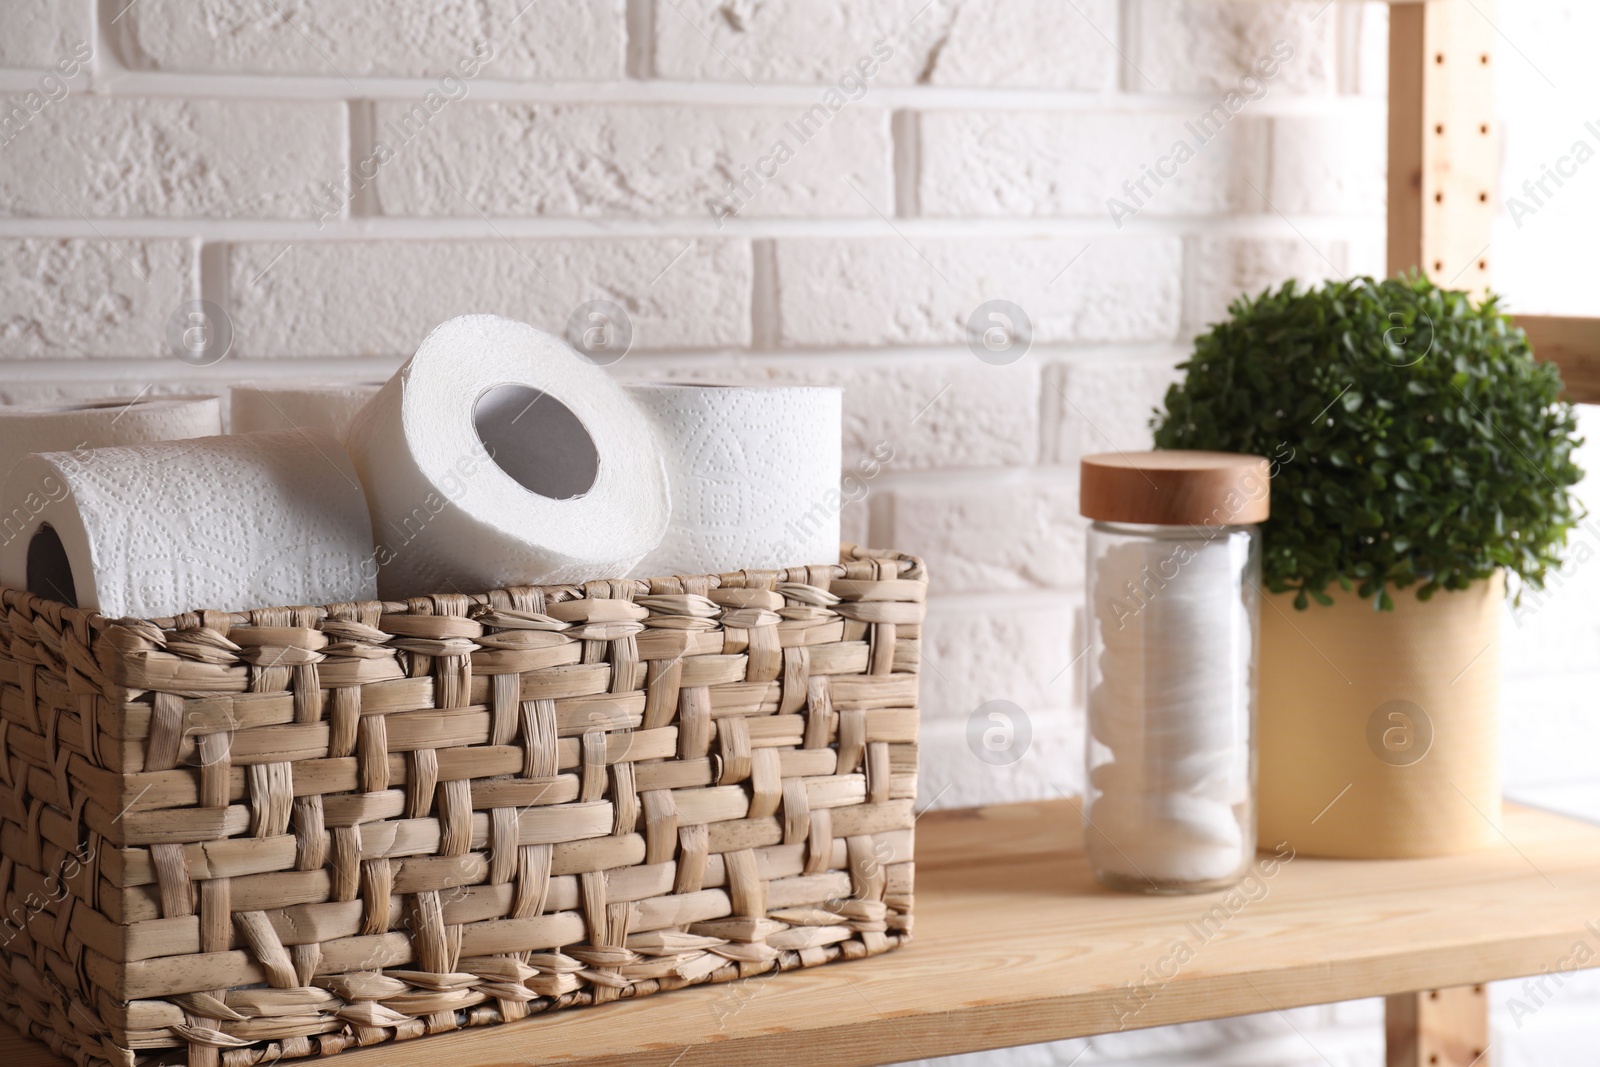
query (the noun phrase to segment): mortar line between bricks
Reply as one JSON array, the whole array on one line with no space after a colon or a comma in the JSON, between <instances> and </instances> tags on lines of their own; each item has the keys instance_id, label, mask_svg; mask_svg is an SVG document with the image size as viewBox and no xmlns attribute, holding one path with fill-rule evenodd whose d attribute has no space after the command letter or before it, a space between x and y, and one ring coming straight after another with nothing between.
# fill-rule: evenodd
<instances>
[{"instance_id":1,"label":"mortar line between bricks","mask_svg":"<svg viewBox=\"0 0 1600 1067\"><path fill-rule=\"evenodd\" d=\"M748 366L798 371L815 369L822 363L884 369L913 366L931 359L959 366L971 363L971 352L965 346L946 348L925 346L866 349L671 349L630 352L629 363L642 376L688 365L709 369L737 371ZM8 381L38 383L70 379L92 366L98 375L111 375L113 380L179 382L191 379L196 369L169 359L131 355L82 357L46 356L19 358L5 362ZM299 378L314 365L323 376L367 375L387 364L397 365L411 354L394 352L367 356L328 354L296 355L255 355L231 358L206 370L209 382L256 377ZM1123 346L1094 342L1076 348L1035 346L1034 352L1081 358L1090 365L1101 359L1175 364L1187 351L1167 342L1131 342ZM203 245L202 255L227 251L226 246ZM217 277L202 266L202 278ZM203 290L202 297L223 304ZM1146 358L1163 352L1164 359Z\"/></svg>"},{"instance_id":2,"label":"mortar line between bricks","mask_svg":"<svg viewBox=\"0 0 1600 1067\"><path fill-rule=\"evenodd\" d=\"M352 76L349 82L334 76L239 75L137 71L117 66L108 69L96 85L96 96L129 98L160 97L325 101L335 99L414 101L437 86L437 78ZM812 106L827 85L774 84L628 79L588 82L522 82L503 79L474 80L471 99L484 102L561 103L580 105L653 104L791 108ZM1113 90L1004 89L887 85L873 87L874 109L1008 111L1078 113L1171 113L1187 115L1215 104L1215 92L1163 93ZM1269 96L1251 105L1253 114L1326 116L1354 110L1371 117L1387 110L1384 97L1341 93ZM41 69L8 68L0 71L0 91L35 89Z\"/></svg>"},{"instance_id":3,"label":"mortar line between bricks","mask_svg":"<svg viewBox=\"0 0 1600 1067\"><path fill-rule=\"evenodd\" d=\"M714 222L691 217L657 220L625 219L606 220L518 218L472 215L437 218L374 217L329 221L319 230L314 219L236 220L166 218L62 217L0 219L0 238L67 238L124 237L154 239L198 237L207 241L263 242L441 241L520 239L645 240L654 239L726 241L768 239L865 239L898 241L877 216L852 217L726 220L720 232ZM1121 231L1103 215L1042 218L922 217L892 219L896 229L912 238L988 241L1054 239L1077 241L1106 238L1124 241L1203 236L1250 238L1291 238L1301 233L1336 241L1365 226L1382 235L1382 216L1282 215L1266 211L1234 216L1175 216L1126 220Z\"/></svg>"}]
</instances>

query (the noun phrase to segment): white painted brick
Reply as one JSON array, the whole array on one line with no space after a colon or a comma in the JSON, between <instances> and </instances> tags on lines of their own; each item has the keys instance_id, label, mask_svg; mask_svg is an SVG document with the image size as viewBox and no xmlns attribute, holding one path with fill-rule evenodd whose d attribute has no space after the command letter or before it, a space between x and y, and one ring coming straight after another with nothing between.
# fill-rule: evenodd
<instances>
[{"instance_id":1,"label":"white painted brick","mask_svg":"<svg viewBox=\"0 0 1600 1067\"><path fill-rule=\"evenodd\" d=\"M1129 21L1133 29L1131 59L1138 69L1127 76L1126 88L1133 91L1222 94L1239 89L1241 76L1248 75L1258 60L1272 58L1275 43L1282 41L1294 50L1266 85L1267 95L1328 93L1334 90L1337 71L1337 17L1323 0L1287 0L1268 4L1251 0L1130 0Z\"/></svg>"},{"instance_id":2,"label":"white painted brick","mask_svg":"<svg viewBox=\"0 0 1600 1067\"><path fill-rule=\"evenodd\" d=\"M920 213L931 216L992 215L1108 215L1112 197L1145 216L1200 215L1259 208L1259 199L1249 187L1265 185L1266 125L1262 120L1240 116L1208 128L1200 126L1201 112L1177 113L1118 115L1039 112L926 112L921 117ZM1173 174L1163 178L1156 168ZM1175 160L1193 154L1181 165Z\"/></svg>"},{"instance_id":3,"label":"white painted brick","mask_svg":"<svg viewBox=\"0 0 1600 1067\"><path fill-rule=\"evenodd\" d=\"M33 3L15 3L6 5L3 30L0 34L0 67L44 69L52 67L60 60L72 58L74 46L80 42L92 44L94 37L89 15L89 4L74 1L46 0Z\"/></svg>"},{"instance_id":4,"label":"white painted brick","mask_svg":"<svg viewBox=\"0 0 1600 1067\"><path fill-rule=\"evenodd\" d=\"M75 218L80 211L89 217L305 218L315 185L338 177L345 160L345 108L341 102L287 102L161 98L114 98L74 95L43 109L6 147L7 163L0 174L0 214Z\"/></svg>"},{"instance_id":5,"label":"white painted brick","mask_svg":"<svg viewBox=\"0 0 1600 1067\"><path fill-rule=\"evenodd\" d=\"M1389 5L1385 2L1367 2L1356 5L1358 9L1354 92L1364 96L1383 98L1388 94L1388 51L1390 18Z\"/></svg>"},{"instance_id":6,"label":"white painted brick","mask_svg":"<svg viewBox=\"0 0 1600 1067\"><path fill-rule=\"evenodd\" d=\"M1020 306L1032 321L1034 343L1170 339L1179 322L1181 254L1177 239L1010 239L976 240L912 238L908 241L891 236L879 239L781 240L776 244L781 343L805 348L844 345L965 344L966 321L983 301L1007 299Z\"/></svg>"},{"instance_id":7,"label":"white painted brick","mask_svg":"<svg viewBox=\"0 0 1600 1067\"><path fill-rule=\"evenodd\" d=\"M1231 301L1245 293L1253 297L1268 287L1275 289L1292 277L1307 284L1342 275L1347 256L1343 241L1288 236L1283 238L1203 237L1195 241L1193 270L1195 281L1189 320L1199 328L1226 319Z\"/></svg>"},{"instance_id":8,"label":"white painted brick","mask_svg":"<svg viewBox=\"0 0 1600 1067\"><path fill-rule=\"evenodd\" d=\"M1115 451L1139 451L1151 449L1153 442L1149 422L1154 410L1163 404L1167 387L1181 376L1175 365L1188 355L1175 350L1170 357L1147 359L1103 357L1052 366L1046 373L1045 399L1050 408L1046 416L1046 460L1067 468L1067 478L1075 479L1079 462L1084 455Z\"/></svg>"},{"instance_id":9,"label":"white painted brick","mask_svg":"<svg viewBox=\"0 0 1600 1067\"><path fill-rule=\"evenodd\" d=\"M888 112L845 108L822 125L796 123L799 109L656 105L574 106L510 103L460 104L407 142L409 102L378 103L375 137L395 150L394 158L381 168L376 184L383 214L473 217L480 211L491 216L682 216L714 219L731 210L740 216L862 216L874 213L861 194L882 205L894 195Z\"/></svg>"},{"instance_id":10,"label":"white painted brick","mask_svg":"<svg viewBox=\"0 0 1600 1067\"><path fill-rule=\"evenodd\" d=\"M166 319L179 304L196 296L193 284L195 249L190 241L174 239L72 239L27 238L0 240L0 359L107 357L156 357L169 355L165 338Z\"/></svg>"},{"instance_id":11,"label":"white painted brick","mask_svg":"<svg viewBox=\"0 0 1600 1067\"><path fill-rule=\"evenodd\" d=\"M1053 800L1082 794L1084 779L1084 720L1082 714L1055 709L1026 712L1031 736L1027 749L1014 764L997 766L976 757L968 739L968 718L975 708L955 719L923 721L919 735L919 806L944 809L1035 800ZM1081 832L1074 816L1069 814L1062 838L1068 841ZM996 724L980 717L981 729Z\"/></svg>"},{"instance_id":12,"label":"white painted brick","mask_svg":"<svg viewBox=\"0 0 1600 1067\"><path fill-rule=\"evenodd\" d=\"M591 299L610 299L630 314L634 349L737 346L749 342L750 251L745 242L700 240L685 252L687 240L655 239L304 242L286 247L282 241L234 245L231 254L232 312L240 355L289 357L409 355L432 327L452 316L487 311L520 319L561 336L573 309Z\"/></svg>"},{"instance_id":13,"label":"white painted brick","mask_svg":"<svg viewBox=\"0 0 1600 1067\"><path fill-rule=\"evenodd\" d=\"M1381 1030L1383 1026L1385 1006L1383 998L1366 998L1358 1000L1342 1002L1326 1006L1328 1019L1331 1024L1346 1028L1361 1028Z\"/></svg>"},{"instance_id":14,"label":"white painted brick","mask_svg":"<svg viewBox=\"0 0 1600 1067\"><path fill-rule=\"evenodd\" d=\"M625 0L591 0L553 3L522 0L442 0L425 4L395 4L380 0L276 0L270 5L254 0L139 0L112 29L123 29L118 49L128 67L162 70L336 77L387 76L443 77L482 41L494 50L481 76L514 79L615 79L623 76L625 55Z\"/></svg>"},{"instance_id":15,"label":"white painted brick","mask_svg":"<svg viewBox=\"0 0 1600 1067\"><path fill-rule=\"evenodd\" d=\"M938 0L928 4L875 4L763 3L758 0L666 0L655 5L655 68L658 76L672 79L806 83L836 83L881 42L894 52L871 78L873 84L1108 89L1114 80L1117 56L1106 35L1115 38L1117 15L1114 0L1078 0L1073 12L1050 0L994 0L978 6Z\"/></svg>"},{"instance_id":16,"label":"white painted brick","mask_svg":"<svg viewBox=\"0 0 1600 1067\"><path fill-rule=\"evenodd\" d=\"M982 483L908 484L891 489L890 528L885 543L922 557L928 565L932 590L935 594L1048 588L1075 591L1083 586L1084 566L1083 528L1077 514L1076 472L1060 472L1020 478L986 479Z\"/></svg>"},{"instance_id":17,"label":"white painted brick","mask_svg":"<svg viewBox=\"0 0 1600 1067\"><path fill-rule=\"evenodd\" d=\"M1296 116L1276 119L1273 124L1271 178L1267 193L1273 208L1286 214L1326 214L1361 215L1382 219L1386 203L1386 129L1382 116L1351 115L1330 117Z\"/></svg>"},{"instance_id":18,"label":"white painted brick","mask_svg":"<svg viewBox=\"0 0 1600 1067\"><path fill-rule=\"evenodd\" d=\"M624 377L743 383L829 385L843 388L843 459L848 469L884 444L893 454L882 465L886 471L923 470L933 468L1023 466L1037 461L1039 440L1040 378L1037 367L1027 361L1009 367L988 367L969 355L916 358L839 359L811 357L730 363L628 361L618 367ZM885 491L875 484L871 492Z\"/></svg>"},{"instance_id":19,"label":"white painted brick","mask_svg":"<svg viewBox=\"0 0 1600 1067\"><path fill-rule=\"evenodd\" d=\"M1345 271L1351 275L1366 275L1381 279L1388 274L1386 248L1387 238L1385 227L1380 224L1369 227L1351 226L1345 242Z\"/></svg>"},{"instance_id":20,"label":"white painted brick","mask_svg":"<svg viewBox=\"0 0 1600 1067\"><path fill-rule=\"evenodd\" d=\"M966 598L935 597L930 601L922 639L922 695L924 714L929 719L952 719L964 722L981 705L990 700L1007 700L1032 713L1068 708L1073 700L1076 672L1070 668L1086 640L1078 624L1080 596L1062 595L979 603Z\"/></svg>"},{"instance_id":21,"label":"white painted brick","mask_svg":"<svg viewBox=\"0 0 1600 1067\"><path fill-rule=\"evenodd\" d=\"M840 534L841 542L873 547L889 542L875 540L871 534L870 511L866 496L859 499L847 499L840 511L841 530Z\"/></svg>"}]
</instances>

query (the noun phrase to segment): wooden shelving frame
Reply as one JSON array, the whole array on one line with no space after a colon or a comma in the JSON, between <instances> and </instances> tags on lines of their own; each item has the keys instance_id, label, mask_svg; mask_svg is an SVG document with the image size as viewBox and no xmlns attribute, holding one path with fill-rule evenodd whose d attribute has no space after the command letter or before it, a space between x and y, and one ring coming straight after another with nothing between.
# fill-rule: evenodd
<instances>
[{"instance_id":1,"label":"wooden shelving frame","mask_svg":"<svg viewBox=\"0 0 1600 1067\"><path fill-rule=\"evenodd\" d=\"M1493 105L1497 31L1494 26L1495 0L1391 0L1389 66L1387 266L1389 274L1419 268L1441 284L1481 293L1488 287L1494 266L1491 231L1497 203L1500 131ZM1538 358L1558 364L1571 400L1600 403L1600 318L1525 315L1514 320L1527 331Z\"/></svg>"}]
</instances>

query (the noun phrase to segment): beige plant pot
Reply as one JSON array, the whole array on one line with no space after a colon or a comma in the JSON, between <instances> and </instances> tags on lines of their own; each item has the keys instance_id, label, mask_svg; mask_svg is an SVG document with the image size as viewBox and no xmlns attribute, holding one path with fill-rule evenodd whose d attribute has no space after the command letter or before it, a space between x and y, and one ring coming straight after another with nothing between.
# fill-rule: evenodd
<instances>
[{"instance_id":1,"label":"beige plant pot","mask_svg":"<svg viewBox=\"0 0 1600 1067\"><path fill-rule=\"evenodd\" d=\"M1393 858L1448 854L1481 848L1497 838L1501 804L1498 717L1500 623L1505 586L1499 573L1460 592L1441 592L1422 603L1411 589L1393 592L1394 612L1376 612L1369 601L1334 588L1334 606L1295 611L1292 594L1264 594L1260 615L1259 736L1259 841L1268 849L1286 840L1298 853L1328 857Z\"/></svg>"}]
</instances>

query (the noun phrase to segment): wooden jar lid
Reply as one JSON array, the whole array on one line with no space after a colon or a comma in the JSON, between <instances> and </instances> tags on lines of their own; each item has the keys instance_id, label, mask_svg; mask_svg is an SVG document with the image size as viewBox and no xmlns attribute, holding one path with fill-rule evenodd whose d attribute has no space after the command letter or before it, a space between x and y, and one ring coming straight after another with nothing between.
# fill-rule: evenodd
<instances>
[{"instance_id":1,"label":"wooden jar lid","mask_svg":"<svg viewBox=\"0 0 1600 1067\"><path fill-rule=\"evenodd\" d=\"M1082 458L1080 466L1080 513L1098 521L1159 525L1239 525L1260 523L1268 518L1270 469L1267 458L1233 453L1174 450L1099 454Z\"/></svg>"}]
</instances>

